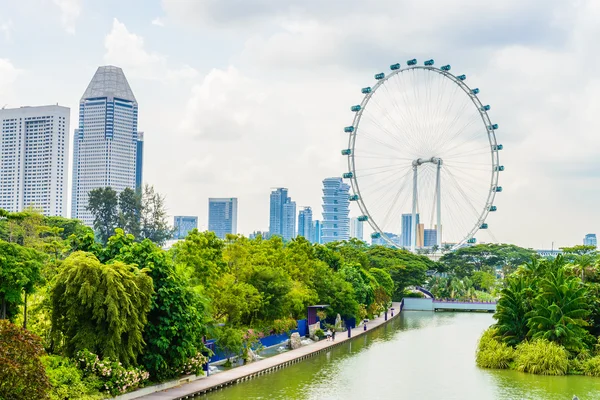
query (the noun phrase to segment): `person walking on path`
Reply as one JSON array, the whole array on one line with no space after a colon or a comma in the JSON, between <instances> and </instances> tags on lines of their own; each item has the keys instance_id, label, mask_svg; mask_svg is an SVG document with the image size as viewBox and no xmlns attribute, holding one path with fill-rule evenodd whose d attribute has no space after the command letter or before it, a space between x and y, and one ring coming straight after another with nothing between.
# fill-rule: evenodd
<instances>
[{"instance_id":1,"label":"person walking on path","mask_svg":"<svg viewBox=\"0 0 600 400\"><path fill-rule=\"evenodd\" d=\"M329 328L326 333L327 341L330 341L331 337L332 333L331 335L331 331Z\"/></svg>"},{"instance_id":2,"label":"person walking on path","mask_svg":"<svg viewBox=\"0 0 600 400\"><path fill-rule=\"evenodd\" d=\"M332 332L332 341L335 341L335 334L336 332L335 328Z\"/></svg>"}]
</instances>

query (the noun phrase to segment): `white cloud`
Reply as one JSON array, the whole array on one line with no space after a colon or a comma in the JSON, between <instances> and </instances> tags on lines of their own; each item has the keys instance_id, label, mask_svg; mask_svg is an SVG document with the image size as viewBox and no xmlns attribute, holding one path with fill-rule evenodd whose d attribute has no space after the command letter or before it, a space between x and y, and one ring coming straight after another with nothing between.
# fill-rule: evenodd
<instances>
[{"instance_id":1,"label":"white cloud","mask_svg":"<svg viewBox=\"0 0 600 400\"><path fill-rule=\"evenodd\" d=\"M81 12L82 4L82 0L53 0L53 3L60 9L61 13L61 22L66 31L71 34L75 34L75 24Z\"/></svg>"},{"instance_id":2,"label":"white cloud","mask_svg":"<svg viewBox=\"0 0 600 400\"><path fill-rule=\"evenodd\" d=\"M197 71L188 65L184 65L179 68L169 68L166 57L158 53L147 50L145 44L143 37L129 31L125 24L114 18L111 31L106 36L104 42L106 52L104 56L105 62L119 66L125 70L128 76L145 79L152 79L168 81L179 80L185 80L197 77Z\"/></svg>"},{"instance_id":3,"label":"white cloud","mask_svg":"<svg viewBox=\"0 0 600 400\"><path fill-rule=\"evenodd\" d=\"M7 59L0 58L0 107L3 107L6 103L10 106L16 106L15 102L14 91L14 84L19 76L23 73L23 71L15 67L11 61Z\"/></svg>"},{"instance_id":4,"label":"white cloud","mask_svg":"<svg viewBox=\"0 0 600 400\"><path fill-rule=\"evenodd\" d=\"M0 25L0 30L4 35L4 37L5 41L10 42L11 40L11 35L13 28L13 24L12 20L9 19L9 20L1 22Z\"/></svg>"},{"instance_id":5,"label":"white cloud","mask_svg":"<svg viewBox=\"0 0 600 400\"><path fill-rule=\"evenodd\" d=\"M151 21L151 24L156 26L163 27L165 26L164 21L159 17L158 17Z\"/></svg>"}]
</instances>

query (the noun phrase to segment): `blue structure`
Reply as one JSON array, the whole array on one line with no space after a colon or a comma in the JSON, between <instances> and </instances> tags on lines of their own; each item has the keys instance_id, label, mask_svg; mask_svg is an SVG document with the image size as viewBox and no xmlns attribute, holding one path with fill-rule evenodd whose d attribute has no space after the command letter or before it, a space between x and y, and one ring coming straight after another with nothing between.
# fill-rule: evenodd
<instances>
[{"instance_id":1,"label":"blue structure","mask_svg":"<svg viewBox=\"0 0 600 400\"><path fill-rule=\"evenodd\" d=\"M219 238L224 239L227 234L237 234L237 198L209 198L208 230L214 232Z\"/></svg>"},{"instance_id":2,"label":"blue structure","mask_svg":"<svg viewBox=\"0 0 600 400\"><path fill-rule=\"evenodd\" d=\"M401 223L401 228L402 232L401 237L401 246L403 247L410 248L412 243L411 239L412 239L411 233L412 221L412 214L402 214ZM416 224L418 227L419 223L419 215L417 212L416 217Z\"/></svg>"},{"instance_id":3,"label":"blue structure","mask_svg":"<svg viewBox=\"0 0 600 400\"><path fill-rule=\"evenodd\" d=\"M312 235L311 241L314 243L321 244L322 242L322 224L320 220L313 220L312 225L312 231L313 237Z\"/></svg>"},{"instance_id":4,"label":"blue structure","mask_svg":"<svg viewBox=\"0 0 600 400\"><path fill-rule=\"evenodd\" d=\"M191 230L198 228L198 216L174 216L174 232L173 239L184 239Z\"/></svg>"},{"instance_id":5,"label":"blue structure","mask_svg":"<svg viewBox=\"0 0 600 400\"><path fill-rule=\"evenodd\" d=\"M143 156L144 136L144 132L138 132L138 136L136 145L136 175L135 177L136 181L135 186L136 184L136 191L141 194L143 182Z\"/></svg>"},{"instance_id":6,"label":"blue structure","mask_svg":"<svg viewBox=\"0 0 600 400\"><path fill-rule=\"evenodd\" d=\"M586 234L584 239L583 244L588 246L592 246L596 247L597 245L597 239L596 234Z\"/></svg>"},{"instance_id":7,"label":"blue structure","mask_svg":"<svg viewBox=\"0 0 600 400\"><path fill-rule=\"evenodd\" d=\"M277 188L270 194L270 215L269 234L279 236L286 240L290 240L296 236L296 203L292 201L288 194L288 188Z\"/></svg>"},{"instance_id":8,"label":"blue structure","mask_svg":"<svg viewBox=\"0 0 600 400\"><path fill-rule=\"evenodd\" d=\"M309 241L312 241L313 234L312 233L313 226L312 221L312 211L311 207L305 207L299 211L298 216L298 235L303 237Z\"/></svg>"},{"instance_id":9,"label":"blue structure","mask_svg":"<svg viewBox=\"0 0 600 400\"><path fill-rule=\"evenodd\" d=\"M437 244L437 230L435 229L424 229L424 247L431 247Z\"/></svg>"}]
</instances>

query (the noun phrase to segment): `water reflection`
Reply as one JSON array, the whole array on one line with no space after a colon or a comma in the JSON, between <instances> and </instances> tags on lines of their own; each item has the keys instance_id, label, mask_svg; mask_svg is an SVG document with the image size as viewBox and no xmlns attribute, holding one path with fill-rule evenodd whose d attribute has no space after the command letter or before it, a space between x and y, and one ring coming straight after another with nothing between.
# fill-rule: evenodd
<instances>
[{"instance_id":1,"label":"water reflection","mask_svg":"<svg viewBox=\"0 0 600 400\"><path fill-rule=\"evenodd\" d=\"M363 338L339 346L328 352L276 372L202 397L209 399L288 399L317 400L351 399L488 400L509 400L520 399L543 400L570 400L574 393L582 400L600 399L600 379L576 376L562 377L547 377L523 374L512 371L491 371L478 369L474 363L474 353L480 333L494 322L491 314L461 313L406 312L383 328L371 331Z\"/></svg>"}]
</instances>

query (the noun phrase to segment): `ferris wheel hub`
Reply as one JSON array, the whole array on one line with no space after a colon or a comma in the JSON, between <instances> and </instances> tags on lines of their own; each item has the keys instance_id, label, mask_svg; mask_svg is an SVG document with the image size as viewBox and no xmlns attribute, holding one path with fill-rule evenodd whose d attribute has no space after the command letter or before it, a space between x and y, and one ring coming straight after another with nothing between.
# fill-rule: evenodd
<instances>
[{"instance_id":1,"label":"ferris wheel hub","mask_svg":"<svg viewBox=\"0 0 600 400\"><path fill-rule=\"evenodd\" d=\"M441 158L437 157L433 157L426 159L420 158L413 160L412 163L413 167L417 167L423 164L428 163L436 164L441 166L443 164L443 160Z\"/></svg>"}]
</instances>

